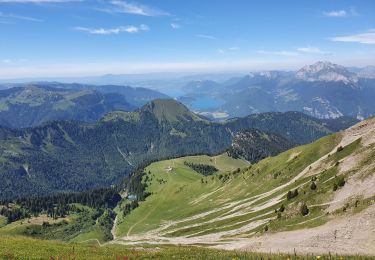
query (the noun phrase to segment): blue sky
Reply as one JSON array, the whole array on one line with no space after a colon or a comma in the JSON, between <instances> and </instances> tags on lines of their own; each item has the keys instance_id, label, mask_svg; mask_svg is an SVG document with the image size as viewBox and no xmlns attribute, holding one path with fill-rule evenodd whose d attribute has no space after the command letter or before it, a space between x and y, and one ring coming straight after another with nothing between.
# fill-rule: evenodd
<instances>
[{"instance_id":1,"label":"blue sky","mask_svg":"<svg viewBox=\"0 0 375 260\"><path fill-rule=\"evenodd\" d=\"M55 76L81 76L111 73L117 74L159 72L244 71L274 69L292 69L319 60L328 60L345 65L354 66L375 65L375 1L340 1L328 0L300 1L198 0L141 0L133 1L111 0L0 0L0 78Z\"/></svg>"}]
</instances>

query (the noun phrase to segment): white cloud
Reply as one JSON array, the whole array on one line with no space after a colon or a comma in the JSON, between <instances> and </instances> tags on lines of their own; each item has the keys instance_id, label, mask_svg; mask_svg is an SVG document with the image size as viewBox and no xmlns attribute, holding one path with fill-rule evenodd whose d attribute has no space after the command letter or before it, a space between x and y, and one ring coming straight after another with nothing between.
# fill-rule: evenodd
<instances>
[{"instance_id":1,"label":"white cloud","mask_svg":"<svg viewBox=\"0 0 375 260\"><path fill-rule=\"evenodd\" d=\"M305 46L307 47L303 47L297 48L297 51L304 53L313 54L330 54L330 52L323 51L317 47L309 46Z\"/></svg>"},{"instance_id":2,"label":"white cloud","mask_svg":"<svg viewBox=\"0 0 375 260\"><path fill-rule=\"evenodd\" d=\"M139 26L121 26L114 28L97 28L77 27L73 28L78 31L81 31L86 32L91 34L106 35L114 34L127 33L137 33L143 31L149 31L149 26L143 24Z\"/></svg>"},{"instance_id":3,"label":"white cloud","mask_svg":"<svg viewBox=\"0 0 375 260\"><path fill-rule=\"evenodd\" d=\"M22 20L34 22L43 22L43 20L31 17L18 15L12 14L7 14L0 12L0 16L1 18L12 19Z\"/></svg>"},{"instance_id":4,"label":"white cloud","mask_svg":"<svg viewBox=\"0 0 375 260\"><path fill-rule=\"evenodd\" d=\"M259 54L273 55L282 56L296 56L300 55L296 52L288 51L273 51L257 50L259 51L255 51Z\"/></svg>"},{"instance_id":5,"label":"white cloud","mask_svg":"<svg viewBox=\"0 0 375 260\"><path fill-rule=\"evenodd\" d=\"M209 35L201 34L198 34L194 35L195 37L207 39L213 40L217 40L217 38L213 36Z\"/></svg>"},{"instance_id":6,"label":"white cloud","mask_svg":"<svg viewBox=\"0 0 375 260\"><path fill-rule=\"evenodd\" d=\"M144 5L139 4L132 2L132 3L125 1L117 0L113 0L108 3L113 4L114 8L108 11L113 12L132 14L146 16L165 16L170 15L169 13L162 10Z\"/></svg>"},{"instance_id":7,"label":"white cloud","mask_svg":"<svg viewBox=\"0 0 375 260\"><path fill-rule=\"evenodd\" d=\"M355 8L353 7L347 10L342 9L338 10L334 10L323 12L323 16L324 15L328 17L344 17L353 16L357 16L359 15Z\"/></svg>"},{"instance_id":8,"label":"white cloud","mask_svg":"<svg viewBox=\"0 0 375 260\"><path fill-rule=\"evenodd\" d=\"M332 41L341 42L351 42L365 44L375 44L375 29L371 29L364 33L350 35L340 36L335 37L331 38Z\"/></svg>"},{"instance_id":9,"label":"white cloud","mask_svg":"<svg viewBox=\"0 0 375 260\"><path fill-rule=\"evenodd\" d=\"M177 29L181 28L181 25L177 23L171 23L170 25L172 29Z\"/></svg>"},{"instance_id":10,"label":"white cloud","mask_svg":"<svg viewBox=\"0 0 375 260\"><path fill-rule=\"evenodd\" d=\"M240 50L240 48L235 46L233 47L225 48L221 48L216 51L220 54L224 54L230 52L232 52Z\"/></svg>"},{"instance_id":11,"label":"white cloud","mask_svg":"<svg viewBox=\"0 0 375 260\"><path fill-rule=\"evenodd\" d=\"M343 10L331 10L333 11L324 12L324 15L330 17L344 17L348 15L347 11Z\"/></svg>"}]
</instances>

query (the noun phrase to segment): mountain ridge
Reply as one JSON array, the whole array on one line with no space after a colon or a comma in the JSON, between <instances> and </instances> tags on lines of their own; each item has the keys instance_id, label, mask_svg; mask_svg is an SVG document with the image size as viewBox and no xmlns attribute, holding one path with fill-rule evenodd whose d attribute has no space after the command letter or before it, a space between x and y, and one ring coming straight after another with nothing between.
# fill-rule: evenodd
<instances>
[{"instance_id":1,"label":"mountain ridge","mask_svg":"<svg viewBox=\"0 0 375 260\"><path fill-rule=\"evenodd\" d=\"M333 132L323 125L323 121L309 117L301 113L281 114L274 116L272 114L262 115L230 121L226 123L213 123L196 116L198 120L186 120L186 107L173 100L159 100L157 105L165 104L170 108L171 102L183 113L181 117L173 111L174 117L162 120L147 109L141 109L135 112L112 112L97 123L86 123L71 121L53 121L34 128L18 129L0 128L0 152L2 159L0 166L1 179L0 186L3 198L31 196L66 191L79 191L112 185L118 182L139 165L147 161L165 158L199 153L210 154L222 151L229 147L234 133L242 129L253 128L263 130L273 131L297 143L306 143ZM164 110L157 107L157 111Z\"/></svg>"},{"instance_id":2,"label":"mountain ridge","mask_svg":"<svg viewBox=\"0 0 375 260\"><path fill-rule=\"evenodd\" d=\"M197 111L215 118L215 113L226 114L227 118L242 116L256 113L273 112L299 111L312 116L323 119L336 118L343 116L354 117L361 120L375 114L375 109L371 102L375 97L375 80L370 76L362 77L360 73L330 62L322 62L324 61L305 66L296 72L288 72L268 71L252 73L228 82L229 84L222 83L209 93L196 89L195 96L191 93L187 94L188 99L181 98L189 107L194 109L194 100L204 97L218 101L214 107L204 108L196 107ZM371 68L367 73L371 75Z\"/></svg>"}]
</instances>

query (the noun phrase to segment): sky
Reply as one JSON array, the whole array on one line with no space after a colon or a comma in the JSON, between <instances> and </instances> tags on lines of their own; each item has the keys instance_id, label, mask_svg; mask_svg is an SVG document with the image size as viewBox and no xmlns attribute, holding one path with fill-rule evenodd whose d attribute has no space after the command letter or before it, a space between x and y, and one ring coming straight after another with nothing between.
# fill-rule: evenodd
<instances>
[{"instance_id":1,"label":"sky","mask_svg":"<svg viewBox=\"0 0 375 260\"><path fill-rule=\"evenodd\" d=\"M115 0L0 0L0 79L9 78L73 76L92 76L106 74L124 74L170 72L195 72L248 71L276 69L291 70L321 60L327 60L347 66L360 66L375 65L375 1L319 0L309 1L295 0L275 1L223 0L137 0L133 1Z\"/></svg>"}]
</instances>

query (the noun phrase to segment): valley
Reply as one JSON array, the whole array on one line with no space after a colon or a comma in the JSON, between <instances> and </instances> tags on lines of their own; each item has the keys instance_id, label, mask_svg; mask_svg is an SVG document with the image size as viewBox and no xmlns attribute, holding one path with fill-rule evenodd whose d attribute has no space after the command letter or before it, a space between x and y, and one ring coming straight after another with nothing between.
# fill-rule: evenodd
<instances>
[{"instance_id":1,"label":"valley","mask_svg":"<svg viewBox=\"0 0 375 260\"><path fill-rule=\"evenodd\" d=\"M327 254L331 252L344 255L375 255L372 245L375 240L373 232L374 222L374 204L375 194L372 190L374 166L375 119L368 119L340 132L328 135L310 144L299 146L252 164L241 158L236 159L229 157L226 153L212 156L202 155L182 157L154 162L134 173L129 186L119 189L122 196L116 199L116 203L106 209L79 204L70 209L64 218L31 217L27 220L18 220L0 228L1 239L16 235L53 239L50 234L58 235L58 239L75 243L84 250L84 244L97 245L112 253L117 251L113 248L143 248L151 254L158 253L161 246L165 255L170 249L181 255L185 249L201 254L199 247L209 247L212 254L221 254L221 250L249 251L262 253L287 254ZM134 183L143 183L145 198L138 201L130 198L132 194L138 194L134 188ZM67 230L82 230L78 233L67 233ZM87 223L88 217L93 219Z\"/></svg>"},{"instance_id":2,"label":"valley","mask_svg":"<svg viewBox=\"0 0 375 260\"><path fill-rule=\"evenodd\" d=\"M222 260L328 260L375 259L375 0L315 1L252 1L72 0L0 0L0 246L0 260Z\"/></svg>"}]
</instances>

